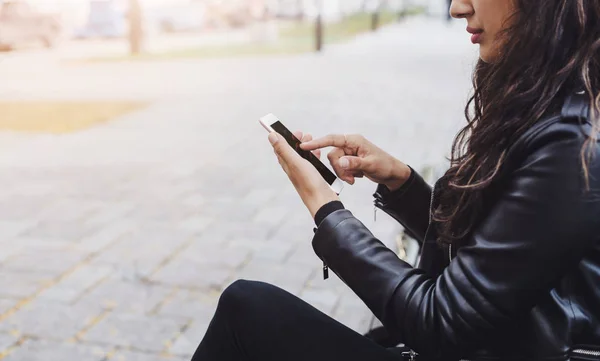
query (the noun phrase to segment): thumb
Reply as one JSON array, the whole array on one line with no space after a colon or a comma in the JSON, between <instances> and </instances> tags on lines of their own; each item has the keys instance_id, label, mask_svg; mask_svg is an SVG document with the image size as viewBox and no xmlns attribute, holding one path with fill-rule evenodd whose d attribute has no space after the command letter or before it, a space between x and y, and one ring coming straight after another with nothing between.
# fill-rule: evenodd
<instances>
[{"instance_id":1,"label":"thumb","mask_svg":"<svg viewBox=\"0 0 600 361\"><path fill-rule=\"evenodd\" d=\"M275 147L276 144L279 140L278 134L275 132L271 132L270 134L269 132L268 138L269 142Z\"/></svg>"},{"instance_id":2,"label":"thumb","mask_svg":"<svg viewBox=\"0 0 600 361\"><path fill-rule=\"evenodd\" d=\"M269 134L268 138L275 151L280 157L287 158L291 154L295 152L283 137L279 133L273 132Z\"/></svg>"},{"instance_id":3,"label":"thumb","mask_svg":"<svg viewBox=\"0 0 600 361\"><path fill-rule=\"evenodd\" d=\"M340 167L346 171L352 171L361 170L364 165L363 159L360 158L355 156L345 156L341 158L340 157L339 163Z\"/></svg>"}]
</instances>

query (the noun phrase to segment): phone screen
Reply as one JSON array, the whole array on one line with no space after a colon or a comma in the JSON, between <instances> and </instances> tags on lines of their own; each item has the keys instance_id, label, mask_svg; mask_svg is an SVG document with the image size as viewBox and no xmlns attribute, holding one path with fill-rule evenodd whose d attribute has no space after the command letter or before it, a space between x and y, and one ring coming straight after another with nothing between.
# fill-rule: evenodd
<instances>
[{"instance_id":1,"label":"phone screen","mask_svg":"<svg viewBox=\"0 0 600 361\"><path fill-rule=\"evenodd\" d=\"M278 121L270 125L275 131L283 136L291 147L295 149L297 153L305 159L309 161L319 172L326 181L331 185L334 183L337 178L334 173L329 170L311 151L307 151L300 148L301 141L296 138L280 121Z\"/></svg>"}]
</instances>

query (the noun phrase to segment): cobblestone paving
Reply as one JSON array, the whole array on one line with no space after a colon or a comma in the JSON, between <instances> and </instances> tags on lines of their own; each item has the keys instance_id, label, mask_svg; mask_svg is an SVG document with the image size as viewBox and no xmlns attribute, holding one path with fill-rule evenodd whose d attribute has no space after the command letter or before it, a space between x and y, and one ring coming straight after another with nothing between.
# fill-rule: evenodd
<instances>
[{"instance_id":1,"label":"cobblestone paving","mask_svg":"<svg viewBox=\"0 0 600 361\"><path fill-rule=\"evenodd\" d=\"M470 68L474 55L459 25L447 26L434 20L416 19L361 37L350 43L328 48L323 54L214 61L182 61L130 64L69 65L38 73L17 68L1 69L0 99L57 98L129 98L154 100L152 107L87 131L61 136L0 134L0 299L0 359L10 361L188 360L206 329L221 291L235 279L244 278L271 282L295 294L359 332L365 330L372 315L338 278L322 281L319 261L311 249L312 221L280 169L256 119L268 111L280 115L290 127L322 135L329 132L360 133L416 167L440 162L448 149L468 93ZM348 208L386 242L392 240L398 226L382 215L373 223L372 184L363 181L343 191L342 198Z\"/></svg>"}]
</instances>

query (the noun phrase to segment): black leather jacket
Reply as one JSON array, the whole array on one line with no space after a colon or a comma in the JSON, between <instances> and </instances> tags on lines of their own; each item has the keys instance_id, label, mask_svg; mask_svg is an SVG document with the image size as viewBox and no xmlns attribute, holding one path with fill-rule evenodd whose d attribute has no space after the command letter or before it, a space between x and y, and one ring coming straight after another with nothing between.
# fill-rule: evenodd
<instances>
[{"instance_id":1,"label":"black leather jacket","mask_svg":"<svg viewBox=\"0 0 600 361\"><path fill-rule=\"evenodd\" d=\"M482 220L458 251L438 246L433 228L429 227L431 203L436 203L431 188L418 174L399 192L389 193L380 185L376 194L376 205L395 218L422 243L421 259L417 269L405 263L373 236L367 228L347 210L338 210L328 215L316 230L313 247L318 256L363 300L391 334L419 354L418 359L439 360L566 360L571 359L600 360L600 143L595 146L595 158L589 166L589 188L586 192L580 159L580 153L584 138L582 131L591 133L589 122L581 126L580 115L589 115L589 106L579 97L569 100L560 115L540 121L512 146L493 195L494 199Z\"/></svg>"}]
</instances>

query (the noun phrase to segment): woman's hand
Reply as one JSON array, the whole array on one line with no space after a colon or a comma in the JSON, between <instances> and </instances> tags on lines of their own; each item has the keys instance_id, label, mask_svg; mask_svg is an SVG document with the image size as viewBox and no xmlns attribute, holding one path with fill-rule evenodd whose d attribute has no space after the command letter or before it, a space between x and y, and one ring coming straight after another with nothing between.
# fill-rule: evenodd
<instances>
[{"instance_id":1,"label":"woman's hand","mask_svg":"<svg viewBox=\"0 0 600 361\"><path fill-rule=\"evenodd\" d=\"M400 188L408 179L411 173L411 169L405 164L376 146L360 135L329 135L321 138L304 142L301 145L301 149L315 151L328 146L336 147L328 155L329 160L339 178L351 184L354 184L355 178L364 176L376 183L385 185L392 191Z\"/></svg>"},{"instance_id":2,"label":"woman's hand","mask_svg":"<svg viewBox=\"0 0 600 361\"><path fill-rule=\"evenodd\" d=\"M313 218L318 210L324 205L335 200L339 200L337 194L333 191L314 166L309 162L300 156L287 142L280 134L274 132L269 134L269 140L273 146L276 155L282 167L288 176L305 205ZM295 132L294 135L303 141L309 141L313 138L309 135L303 136L301 132ZM312 152L318 157L321 155L319 150Z\"/></svg>"}]
</instances>

